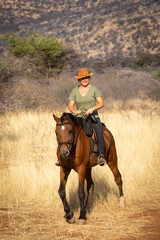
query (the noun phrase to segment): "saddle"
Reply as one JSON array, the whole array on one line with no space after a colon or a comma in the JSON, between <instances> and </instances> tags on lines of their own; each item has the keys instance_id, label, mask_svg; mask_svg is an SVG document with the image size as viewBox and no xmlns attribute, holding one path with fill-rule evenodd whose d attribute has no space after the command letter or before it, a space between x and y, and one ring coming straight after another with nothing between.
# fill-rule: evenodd
<instances>
[{"instance_id":1,"label":"saddle","mask_svg":"<svg viewBox=\"0 0 160 240\"><path fill-rule=\"evenodd\" d=\"M91 155L89 159L89 164L90 164L95 156L99 156L99 153L97 141L97 136L93 128L93 134L90 138L91 148Z\"/></svg>"},{"instance_id":2,"label":"saddle","mask_svg":"<svg viewBox=\"0 0 160 240\"><path fill-rule=\"evenodd\" d=\"M94 122L92 123L97 123L97 122L96 118L92 115L88 115L90 116L87 116L87 118L82 120L82 126L86 135L90 138L91 150L91 154L88 165L89 164L91 163L94 157L99 155L99 153L97 141L97 135L94 129L92 128L91 123Z\"/></svg>"}]
</instances>

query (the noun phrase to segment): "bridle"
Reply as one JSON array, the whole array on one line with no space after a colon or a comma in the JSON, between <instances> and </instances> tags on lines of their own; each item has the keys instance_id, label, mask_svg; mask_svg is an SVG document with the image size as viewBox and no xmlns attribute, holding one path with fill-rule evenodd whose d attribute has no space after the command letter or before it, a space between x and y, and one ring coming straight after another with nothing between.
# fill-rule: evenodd
<instances>
[{"instance_id":1,"label":"bridle","mask_svg":"<svg viewBox=\"0 0 160 240\"><path fill-rule=\"evenodd\" d=\"M62 125L70 124L71 128L70 130L71 134L71 140L69 141L63 142L59 142L57 137L57 141L59 149L59 151L62 145L66 145L68 148L68 144L69 146L68 150L70 151L72 148L73 147L77 146L76 145L77 140L80 130L81 132L82 127L80 127L76 134L75 139L74 141L73 136L73 127L71 123L72 122L64 122L60 123L57 123L56 126L64 126ZM56 134L57 136L57 133Z\"/></svg>"},{"instance_id":2,"label":"bridle","mask_svg":"<svg viewBox=\"0 0 160 240\"><path fill-rule=\"evenodd\" d=\"M56 124L56 126L61 126L65 125L70 124L71 128L70 133L71 131L71 140L69 141L63 142L59 142L57 137L57 140L59 148L59 151L62 145L66 145L68 148L68 144L69 146L68 150L69 148L69 152L70 151L73 145L73 127L71 123L69 122L64 122L62 123Z\"/></svg>"}]
</instances>

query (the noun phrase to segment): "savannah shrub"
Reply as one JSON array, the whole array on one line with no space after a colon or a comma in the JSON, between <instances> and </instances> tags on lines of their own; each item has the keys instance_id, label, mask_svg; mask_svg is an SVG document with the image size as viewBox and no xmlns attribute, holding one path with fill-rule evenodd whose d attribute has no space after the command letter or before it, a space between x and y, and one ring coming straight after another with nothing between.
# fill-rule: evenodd
<instances>
[{"instance_id":1,"label":"savannah shrub","mask_svg":"<svg viewBox=\"0 0 160 240\"><path fill-rule=\"evenodd\" d=\"M152 77L158 79L156 78L160 78L160 67L152 76Z\"/></svg>"},{"instance_id":2,"label":"savannah shrub","mask_svg":"<svg viewBox=\"0 0 160 240\"><path fill-rule=\"evenodd\" d=\"M0 37L4 39L5 39L12 53L17 57L21 58L25 56L26 56L32 59L32 60L36 59L36 63L33 65L42 65L42 61L48 71L51 72L55 72L60 73L63 68L65 65L66 59L65 61L66 52L65 48L62 42L57 38L53 36L49 37L50 36L45 36L41 34L34 33L27 37L22 37L18 36L14 33L10 34L7 34ZM39 57L40 61L38 62L37 60Z\"/></svg>"},{"instance_id":3,"label":"savannah shrub","mask_svg":"<svg viewBox=\"0 0 160 240\"><path fill-rule=\"evenodd\" d=\"M141 51L137 53L137 56L134 62L134 67L137 68L147 68L148 67L149 59L149 54L143 51Z\"/></svg>"}]
</instances>

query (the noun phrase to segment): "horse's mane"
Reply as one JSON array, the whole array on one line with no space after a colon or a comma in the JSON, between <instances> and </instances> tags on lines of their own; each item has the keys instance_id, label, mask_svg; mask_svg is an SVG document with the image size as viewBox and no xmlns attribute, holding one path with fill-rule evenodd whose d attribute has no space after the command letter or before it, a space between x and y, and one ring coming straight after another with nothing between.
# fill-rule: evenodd
<instances>
[{"instance_id":1,"label":"horse's mane","mask_svg":"<svg viewBox=\"0 0 160 240\"><path fill-rule=\"evenodd\" d=\"M70 119L76 124L80 124L77 117L72 114L73 113L68 113L64 112L61 117L61 121L64 122L64 118L67 116L69 116Z\"/></svg>"}]
</instances>

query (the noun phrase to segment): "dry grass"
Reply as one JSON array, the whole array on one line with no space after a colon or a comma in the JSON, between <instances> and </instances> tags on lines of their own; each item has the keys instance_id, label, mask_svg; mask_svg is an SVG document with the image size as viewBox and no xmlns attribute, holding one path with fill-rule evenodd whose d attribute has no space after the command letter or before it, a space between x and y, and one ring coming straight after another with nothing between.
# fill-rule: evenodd
<instances>
[{"instance_id":1,"label":"dry grass","mask_svg":"<svg viewBox=\"0 0 160 240\"><path fill-rule=\"evenodd\" d=\"M92 204L91 212L88 216L86 225L82 227L75 225L68 225L63 218L63 208L59 197L57 191L59 184L59 168L55 166L56 158L56 140L54 131L55 125L51 112L31 112L26 112L8 113L0 117L1 130L0 135L0 145L1 149L0 166L0 228L2 239L101 239L140 239L145 233L145 226L152 225L153 221L152 213L160 210L160 191L159 187L160 179L160 167L159 163L160 155L160 127L159 123L160 117L157 115L153 116L149 115L141 114L136 111L101 113L101 118L114 135L116 143L119 160L119 168L123 177L125 198L127 206L126 211L120 210L118 206L119 200L117 187L114 181L112 173L107 166L102 168L98 166L93 169L93 177L95 184L95 191ZM79 209L79 201L77 195L77 186L78 182L76 173L72 172L67 185L67 196L72 208L75 212L75 216L78 217ZM58 112L54 114L61 115Z\"/></svg>"}]
</instances>

